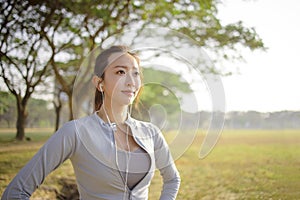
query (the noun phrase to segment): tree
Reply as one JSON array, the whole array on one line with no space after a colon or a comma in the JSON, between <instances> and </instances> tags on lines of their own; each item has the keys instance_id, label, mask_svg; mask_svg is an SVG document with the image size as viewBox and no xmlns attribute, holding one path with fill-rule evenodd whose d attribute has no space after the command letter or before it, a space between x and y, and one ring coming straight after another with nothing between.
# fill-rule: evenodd
<instances>
[{"instance_id":1,"label":"tree","mask_svg":"<svg viewBox=\"0 0 300 200\"><path fill-rule=\"evenodd\" d=\"M55 130L56 132L59 128L60 114L62 107L63 106L61 98L62 90L60 87L60 85L55 84L55 87L54 92L55 90L54 97L52 103L53 103L56 117L55 122Z\"/></svg>"},{"instance_id":2,"label":"tree","mask_svg":"<svg viewBox=\"0 0 300 200\"><path fill-rule=\"evenodd\" d=\"M87 0L83 1L73 1L71 4L66 2L61 2L68 13L65 15L65 19L69 18L67 26L63 30L69 32L69 35L74 37L73 41L78 41L76 45L71 45L66 52L70 53L76 59L69 59L62 63L55 62L53 66L55 71L56 76L62 86L63 90L69 97L70 119L72 118L72 100L73 88L76 76L70 72L78 70L81 63L87 55L87 50L91 51L95 47L103 48L103 42L117 35L122 35L122 31L126 30L132 26L138 27L141 30L149 25L154 25L163 27L167 27L193 38L198 45L211 50L216 54L215 59L230 59L239 58L243 55L238 54L238 47L243 46L252 49L264 49L264 45L262 41L258 36L253 28L246 28L240 21L234 24L222 25L220 21L217 17L218 12L217 7L218 1L212 0L202 0L182 1L178 0L170 1L164 1L160 0L152 1L104 1L99 4L93 1ZM204 73L221 73L212 66L209 66L201 71ZM82 87L86 87L89 83L82 81ZM90 64L86 69L87 71L94 66ZM85 91L77 88L76 92ZM60 69L61 73L57 73Z\"/></svg>"},{"instance_id":3,"label":"tree","mask_svg":"<svg viewBox=\"0 0 300 200\"><path fill-rule=\"evenodd\" d=\"M219 1L213 0L179 0L167 1L161 0L147 1L139 0L120 1L114 0L98 2L91 0L77 0L33 1L25 0L7 1L1 0L1 6L1 51L1 75L10 92L17 98L18 112L17 139L24 139L24 122L26 118L26 104L31 95L42 81L51 65L57 81L61 86L63 92L67 94L69 100L70 120L73 116L72 109L73 105L72 101L73 87L80 64L90 51L96 47L103 48L103 43L133 26L138 27L138 30L142 30L149 25L167 27L184 34L194 39L197 45L205 47L215 53L215 59L229 59L241 57L237 50L241 46L246 47L252 50L259 49L264 49L264 44L254 29L244 27L242 22L237 22L233 24L223 25L217 17L218 12L217 7ZM203 70L204 73L220 73L211 66ZM79 91L83 90L88 84L84 81ZM91 62L88 68L93 66Z\"/></svg>"},{"instance_id":4,"label":"tree","mask_svg":"<svg viewBox=\"0 0 300 200\"><path fill-rule=\"evenodd\" d=\"M1 16L0 20L1 26L0 30L1 36L0 51L0 77L2 78L8 89L15 96L17 107L17 129L16 140L23 140L25 135L24 129L26 120L28 113L26 108L28 101L38 85L44 81L45 76L48 72L50 58L54 56L54 54L49 53L47 44L43 33L53 31L53 27L55 27L55 23L51 23L53 14L56 9L55 7L47 6L40 6L28 1L17 0L13 1L5 1L1 0Z\"/></svg>"},{"instance_id":5,"label":"tree","mask_svg":"<svg viewBox=\"0 0 300 200\"><path fill-rule=\"evenodd\" d=\"M98 41L99 50L101 47L101 43L111 36L122 31L126 26L134 21L134 19L130 19L130 9L132 9L131 2L129 1L106 1L100 4L96 1L76 1L75 5L74 2L60 1L64 8L64 12L61 12L62 20L63 22L59 28L60 33L64 35L67 39L66 42L62 42L59 44L55 44L56 38L54 37L48 37L48 41L53 51L61 46L64 46L64 53L71 55L69 59L59 60L54 58L52 61L52 67L54 71L56 79L61 86L62 91L67 94L68 98L70 114L69 119L73 119L73 104L72 100L73 88L76 78L76 72L78 71L81 64L86 57L88 53L92 51L96 46ZM85 91L85 88L89 85L90 79L83 76L81 84L78 87L76 92ZM93 66L92 63L88 63L88 66L83 70L86 70L86 74L90 71ZM82 101L82 99L77 99L78 101ZM110 14L114 13L114 17ZM90 55L91 59L94 56Z\"/></svg>"}]
</instances>

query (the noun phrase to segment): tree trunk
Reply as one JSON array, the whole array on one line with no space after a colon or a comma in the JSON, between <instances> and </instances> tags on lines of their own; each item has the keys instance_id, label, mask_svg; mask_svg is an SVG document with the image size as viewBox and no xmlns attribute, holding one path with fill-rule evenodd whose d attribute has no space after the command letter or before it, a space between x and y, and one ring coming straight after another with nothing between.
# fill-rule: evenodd
<instances>
[{"instance_id":1,"label":"tree trunk","mask_svg":"<svg viewBox=\"0 0 300 200\"><path fill-rule=\"evenodd\" d=\"M56 117L55 126L55 132L58 130L59 126L60 118L60 114L62 106L61 102L60 101L58 105L57 106L54 102L55 110Z\"/></svg>"},{"instance_id":2,"label":"tree trunk","mask_svg":"<svg viewBox=\"0 0 300 200\"><path fill-rule=\"evenodd\" d=\"M25 136L25 126L27 115L26 110L26 106L18 105L18 109L17 113L18 111L17 122L16 126L17 128L16 139L21 141L24 140Z\"/></svg>"},{"instance_id":3,"label":"tree trunk","mask_svg":"<svg viewBox=\"0 0 300 200\"><path fill-rule=\"evenodd\" d=\"M68 93L68 99L69 113L69 120L73 120L74 118L73 114L72 101L72 93L69 95Z\"/></svg>"},{"instance_id":4,"label":"tree trunk","mask_svg":"<svg viewBox=\"0 0 300 200\"><path fill-rule=\"evenodd\" d=\"M11 120L6 120L8 128L11 128L10 121Z\"/></svg>"}]
</instances>

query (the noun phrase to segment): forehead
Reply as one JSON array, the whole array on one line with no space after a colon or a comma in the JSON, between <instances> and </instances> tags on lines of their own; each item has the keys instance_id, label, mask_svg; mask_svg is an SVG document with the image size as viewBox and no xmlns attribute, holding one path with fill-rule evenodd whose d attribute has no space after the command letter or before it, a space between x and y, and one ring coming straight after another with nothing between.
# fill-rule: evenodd
<instances>
[{"instance_id":1,"label":"forehead","mask_svg":"<svg viewBox=\"0 0 300 200\"><path fill-rule=\"evenodd\" d=\"M109 56L108 61L108 68L113 67L119 66L131 68L138 68L138 64L135 58L129 54L127 53L123 53L124 52L120 53L114 53Z\"/></svg>"}]
</instances>

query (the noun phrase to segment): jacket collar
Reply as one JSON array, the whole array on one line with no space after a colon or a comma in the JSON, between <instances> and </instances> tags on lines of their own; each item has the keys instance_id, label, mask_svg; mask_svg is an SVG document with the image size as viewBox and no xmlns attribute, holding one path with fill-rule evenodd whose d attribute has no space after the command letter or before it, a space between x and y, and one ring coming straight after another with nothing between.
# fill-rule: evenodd
<instances>
[{"instance_id":1,"label":"jacket collar","mask_svg":"<svg viewBox=\"0 0 300 200\"><path fill-rule=\"evenodd\" d=\"M125 121L126 122L124 123L132 128L136 128L137 126L135 118L134 120L128 113L127 118Z\"/></svg>"},{"instance_id":2,"label":"jacket collar","mask_svg":"<svg viewBox=\"0 0 300 200\"><path fill-rule=\"evenodd\" d=\"M133 118L128 114L127 117L126 121L125 119L125 124L129 126L129 127L133 129L134 127L136 130L137 126L137 123L135 119ZM98 119L101 125L101 126L105 126L109 127L110 125L109 123L104 121L101 117L98 116L97 112L94 112L94 116Z\"/></svg>"}]
</instances>

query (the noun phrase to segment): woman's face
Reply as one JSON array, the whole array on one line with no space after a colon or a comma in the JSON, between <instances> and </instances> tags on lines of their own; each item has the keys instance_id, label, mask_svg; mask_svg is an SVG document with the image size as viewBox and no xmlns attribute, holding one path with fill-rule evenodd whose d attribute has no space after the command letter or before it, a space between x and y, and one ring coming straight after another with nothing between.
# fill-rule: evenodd
<instances>
[{"instance_id":1,"label":"woman's face","mask_svg":"<svg viewBox=\"0 0 300 200\"><path fill-rule=\"evenodd\" d=\"M109 66L106 68L105 73L104 80L102 81L104 94L105 94L105 101L112 102L113 105L118 105L122 106L131 104L137 95L139 90L141 86L141 79L140 75L139 66L135 58L127 53L126 54L114 53L108 59Z\"/></svg>"}]
</instances>

